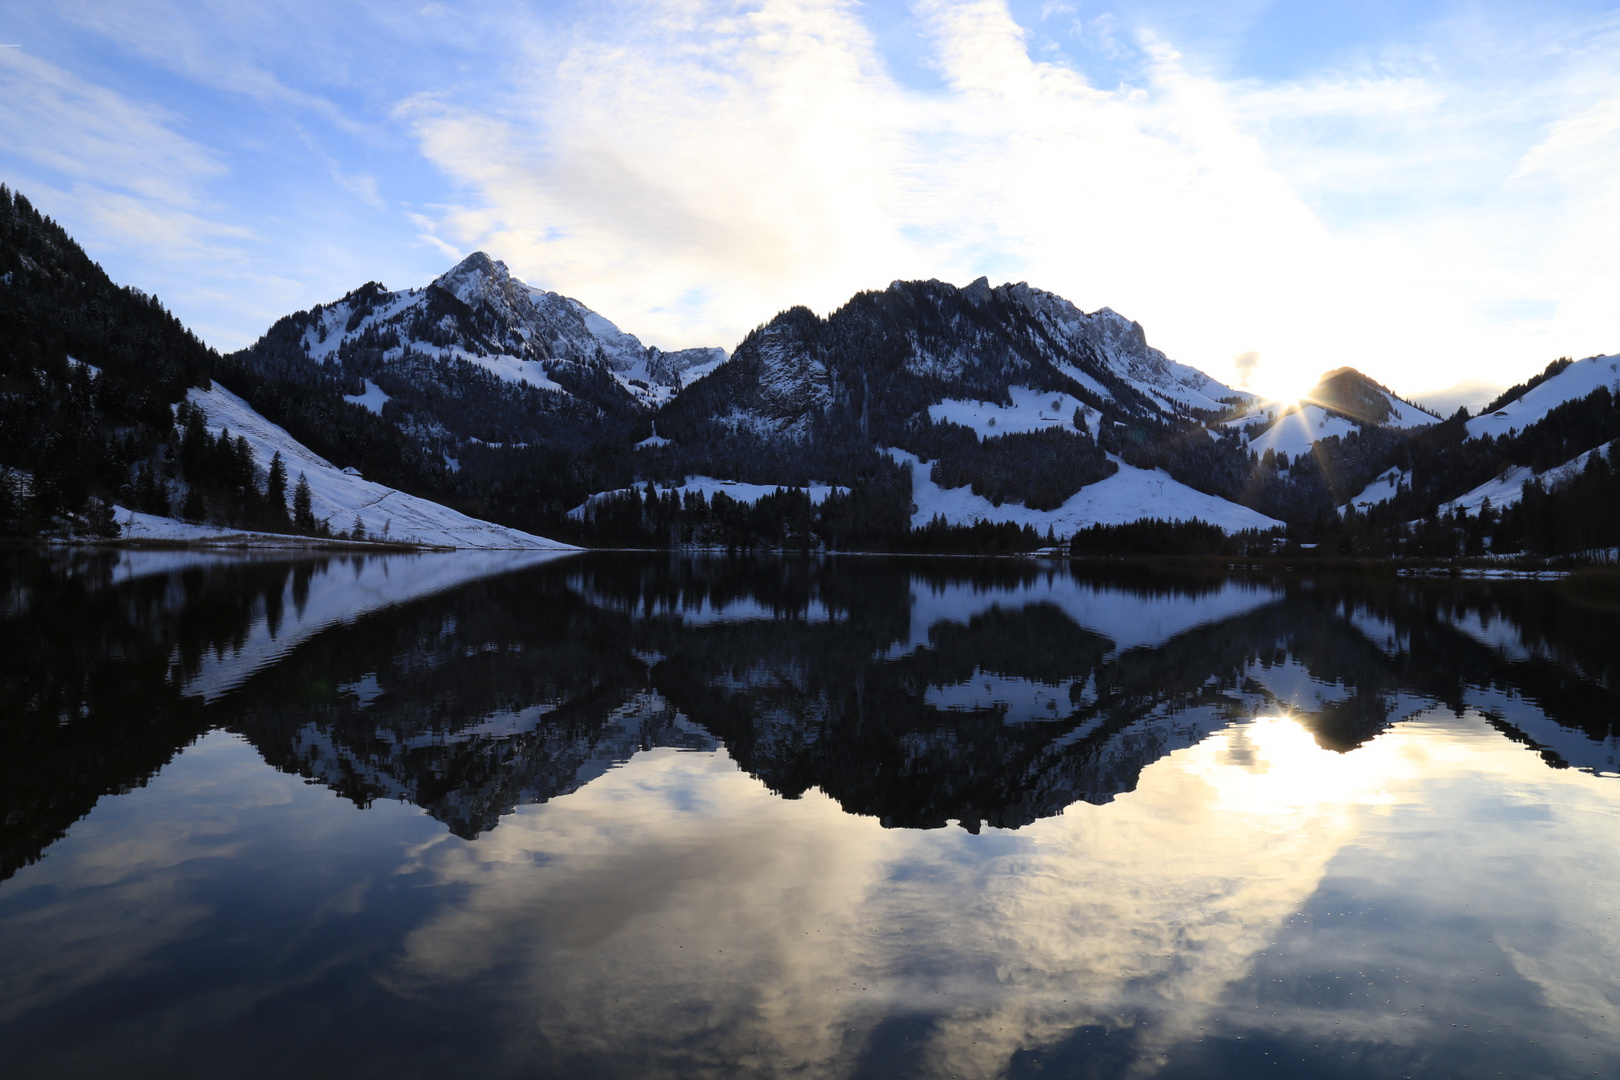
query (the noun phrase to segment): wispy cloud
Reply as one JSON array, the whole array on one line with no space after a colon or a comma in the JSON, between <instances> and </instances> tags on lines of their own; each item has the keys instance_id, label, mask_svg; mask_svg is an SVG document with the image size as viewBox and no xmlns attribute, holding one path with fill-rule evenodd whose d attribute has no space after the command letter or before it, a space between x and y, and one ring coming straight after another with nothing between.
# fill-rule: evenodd
<instances>
[{"instance_id":1,"label":"wispy cloud","mask_svg":"<svg viewBox=\"0 0 1620 1080\"><path fill-rule=\"evenodd\" d=\"M1101 90L1064 58L1038 55L1002 0L922 0L913 7L944 91L917 91L895 83L853 6L829 1L691 2L615 6L618 18L580 25L532 50L532 65L483 102L419 95L400 108L424 151L464 192L463 205L435 216L438 236L459 248L490 247L540 283L574 292L640 332L669 343L726 342L790 302L830 308L858 287L880 287L895 276L1022 277L1093 307L1109 304L1139 319L1172 354L1234 378L1239 354L1260 382L1352 362L1397 385L1438 382L1434 370L1461 361L1519 371L1555 345L1557 319L1501 320L1491 308L1506 297L1539 300L1561 278L1540 276L1535 227L1560 224L1580 197L1516 196L1505 187L1535 123L1593 91L1565 82L1527 103L1524 86L1490 88L1436 59L1430 44L1289 84L1221 80L1194 67L1163 37L1139 31L1134 42L1138 80ZM1620 327L1612 318L1568 335L1593 349ZM1605 138L1610 114L1600 111L1562 140Z\"/></svg>"},{"instance_id":2,"label":"wispy cloud","mask_svg":"<svg viewBox=\"0 0 1620 1080\"><path fill-rule=\"evenodd\" d=\"M25 161L71 180L128 192L152 203L187 207L196 203L200 184L225 173L225 165L207 149L174 130L179 118L158 108L134 101L36 58L21 49L0 50L0 96L7 104L0 112L0 151L13 161Z\"/></svg>"},{"instance_id":3,"label":"wispy cloud","mask_svg":"<svg viewBox=\"0 0 1620 1080\"><path fill-rule=\"evenodd\" d=\"M1484 8L1416 23L1277 77L1238 70L1227 60L1265 5L1239 2L1193 26L1185 9L1024 3L1022 24L1004 0L915 0L903 9L838 0L622 0L526 7L496 2L339 10L302 0L245 10L218 2L131 4L63 0L50 17L157 76L103 72L68 48L52 63L0 49L0 154L12 175L48 183L96 229L163 238L156 214L204 274L242 259L249 235L275 236L276 285L254 301L308 304L370 277L405 285L471 248L486 248L537 284L571 293L654 343L725 345L791 303L829 310L857 291L904 277L1020 279L1141 320L1155 344L1224 378L1299 382L1348 362L1405 391L1470 377L1513 382L1557 354L1620 350L1620 265L1620 18L1506 15Z\"/></svg>"}]
</instances>

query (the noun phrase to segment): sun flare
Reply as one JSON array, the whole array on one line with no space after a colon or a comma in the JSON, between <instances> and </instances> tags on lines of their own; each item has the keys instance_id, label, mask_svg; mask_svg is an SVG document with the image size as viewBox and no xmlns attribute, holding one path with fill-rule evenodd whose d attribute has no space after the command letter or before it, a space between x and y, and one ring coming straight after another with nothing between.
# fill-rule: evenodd
<instances>
[{"instance_id":1,"label":"sun flare","mask_svg":"<svg viewBox=\"0 0 1620 1080\"><path fill-rule=\"evenodd\" d=\"M1389 763L1380 749L1364 747L1359 755L1344 755L1321 747L1311 733L1292 716L1262 716L1229 730L1216 767L1205 773L1225 807L1260 816L1297 813L1307 808L1377 802Z\"/></svg>"}]
</instances>

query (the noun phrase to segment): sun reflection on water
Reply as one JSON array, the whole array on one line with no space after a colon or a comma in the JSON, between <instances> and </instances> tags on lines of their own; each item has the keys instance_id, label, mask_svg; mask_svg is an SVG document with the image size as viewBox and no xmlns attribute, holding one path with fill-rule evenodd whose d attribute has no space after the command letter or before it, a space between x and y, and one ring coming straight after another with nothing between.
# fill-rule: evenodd
<instances>
[{"instance_id":1,"label":"sun reflection on water","mask_svg":"<svg viewBox=\"0 0 1620 1080\"><path fill-rule=\"evenodd\" d=\"M1389 807L1395 800L1385 787L1393 778L1409 771L1399 759L1399 750L1384 739L1376 739L1351 754L1322 748L1310 731L1293 716L1261 716L1234 726L1210 741L1200 760L1187 762L1188 767L1215 790L1215 806L1225 813L1248 815L1294 814L1304 809L1361 806Z\"/></svg>"}]
</instances>

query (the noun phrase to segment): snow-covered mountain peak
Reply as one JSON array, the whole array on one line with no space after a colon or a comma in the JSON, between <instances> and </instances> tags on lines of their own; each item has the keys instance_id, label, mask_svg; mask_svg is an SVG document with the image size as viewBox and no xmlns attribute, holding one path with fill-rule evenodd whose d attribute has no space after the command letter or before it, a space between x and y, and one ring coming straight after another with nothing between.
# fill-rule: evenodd
<instances>
[{"instance_id":1,"label":"snow-covered mountain peak","mask_svg":"<svg viewBox=\"0 0 1620 1080\"><path fill-rule=\"evenodd\" d=\"M341 376L351 402L370 394L377 402L392 402L395 419L454 461L461 457L458 447L469 439L487 443L577 443L633 421L637 413L666 403L686 383L723 362L726 352L716 348L667 351L648 346L578 300L525 283L502 261L477 250L425 287L393 292L372 282L336 301L283 319L244 356L262 371L287 373L298 379Z\"/></svg>"},{"instance_id":2,"label":"snow-covered mountain peak","mask_svg":"<svg viewBox=\"0 0 1620 1080\"><path fill-rule=\"evenodd\" d=\"M485 252L475 251L432 283L471 306L503 298L509 294L512 279L508 268L504 262L493 259Z\"/></svg>"}]
</instances>

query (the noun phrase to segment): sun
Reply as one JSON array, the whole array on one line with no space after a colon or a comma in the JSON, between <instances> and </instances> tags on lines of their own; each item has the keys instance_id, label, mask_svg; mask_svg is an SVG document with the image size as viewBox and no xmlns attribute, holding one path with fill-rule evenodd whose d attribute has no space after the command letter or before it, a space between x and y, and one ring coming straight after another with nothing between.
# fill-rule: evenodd
<instances>
[{"instance_id":1,"label":"sun","mask_svg":"<svg viewBox=\"0 0 1620 1080\"><path fill-rule=\"evenodd\" d=\"M1308 399L1310 393L1317 381L1302 372L1290 371L1277 371L1270 374L1268 378L1260 381L1257 389L1268 402L1274 402L1286 408L1299 404Z\"/></svg>"}]
</instances>

